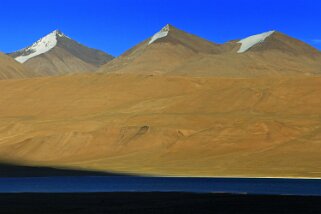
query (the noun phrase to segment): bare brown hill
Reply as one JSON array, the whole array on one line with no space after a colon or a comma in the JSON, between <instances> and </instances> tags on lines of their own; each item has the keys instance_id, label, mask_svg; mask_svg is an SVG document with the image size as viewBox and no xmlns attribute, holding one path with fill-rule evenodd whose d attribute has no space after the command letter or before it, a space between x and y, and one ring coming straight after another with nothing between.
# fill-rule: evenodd
<instances>
[{"instance_id":1,"label":"bare brown hill","mask_svg":"<svg viewBox=\"0 0 321 214\"><path fill-rule=\"evenodd\" d=\"M2 79L6 79L23 78L35 76L35 73L33 72L29 69L17 62L15 60L8 56L2 53L0 53L0 80Z\"/></svg>"}]
</instances>

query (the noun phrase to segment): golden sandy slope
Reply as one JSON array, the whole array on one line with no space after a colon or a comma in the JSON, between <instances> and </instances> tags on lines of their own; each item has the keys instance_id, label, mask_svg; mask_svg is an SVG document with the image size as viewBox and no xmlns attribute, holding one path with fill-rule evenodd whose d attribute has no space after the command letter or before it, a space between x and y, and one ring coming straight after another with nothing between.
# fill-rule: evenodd
<instances>
[{"instance_id":1,"label":"golden sandy slope","mask_svg":"<svg viewBox=\"0 0 321 214\"><path fill-rule=\"evenodd\" d=\"M0 81L0 156L3 160L27 164L86 168L109 171L121 171L162 175L227 176L278 176L321 177L321 77L279 78L234 78L192 77L151 75L83 74L81 75L21 80L10 80Z\"/></svg>"},{"instance_id":2,"label":"golden sandy slope","mask_svg":"<svg viewBox=\"0 0 321 214\"><path fill-rule=\"evenodd\" d=\"M3 79L22 78L35 76L35 74L19 63L10 57L2 53L0 53L0 80Z\"/></svg>"}]
</instances>

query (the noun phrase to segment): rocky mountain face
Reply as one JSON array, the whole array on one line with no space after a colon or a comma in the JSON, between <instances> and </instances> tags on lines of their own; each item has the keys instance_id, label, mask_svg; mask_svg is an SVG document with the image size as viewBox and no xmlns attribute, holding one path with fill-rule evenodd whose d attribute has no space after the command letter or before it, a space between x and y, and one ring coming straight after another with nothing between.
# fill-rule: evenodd
<instances>
[{"instance_id":1,"label":"rocky mountain face","mask_svg":"<svg viewBox=\"0 0 321 214\"><path fill-rule=\"evenodd\" d=\"M58 75L70 73L95 71L101 65L113 59L112 56L101 51L87 47L71 39L60 31L56 30L39 40L31 46L10 54L14 58L19 62L24 64L35 72L42 76L47 75Z\"/></svg>"},{"instance_id":2,"label":"rocky mountain face","mask_svg":"<svg viewBox=\"0 0 321 214\"><path fill-rule=\"evenodd\" d=\"M101 67L100 71L132 72L141 73L167 73L189 61L194 57L200 54L218 54L222 52L222 48L217 44L205 40L193 35L180 30L170 25L167 25L150 38L146 40L122 54L121 56Z\"/></svg>"},{"instance_id":3,"label":"rocky mountain face","mask_svg":"<svg viewBox=\"0 0 321 214\"><path fill-rule=\"evenodd\" d=\"M100 72L119 72L150 73L201 76L228 76L241 77L293 75L316 75L321 74L321 52L307 44L277 31L271 31L251 36L240 40L236 40L222 44L217 44L206 40L178 29L170 25L167 25L154 35L126 52L121 56L101 67Z\"/></svg>"}]
</instances>

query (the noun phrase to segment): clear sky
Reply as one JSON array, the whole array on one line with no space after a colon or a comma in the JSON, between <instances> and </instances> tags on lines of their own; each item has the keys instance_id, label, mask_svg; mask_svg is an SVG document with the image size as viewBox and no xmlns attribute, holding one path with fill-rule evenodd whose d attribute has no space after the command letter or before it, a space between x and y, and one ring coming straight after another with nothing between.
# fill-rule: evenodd
<instances>
[{"instance_id":1,"label":"clear sky","mask_svg":"<svg viewBox=\"0 0 321 214\"><path fill-rule=\"evenodd\" d=\"M316 47L321 49L321 0L315 0L193 0L83 0L0 0L0 52L11 52L25 47L31 44L36 40L54 30L59 29L72 38L85 45L103 50L116 56L157 32L160 28L169 23L181 29L218 43L223 43L229 40L243 38L250 35L272 30L277 30L304 41Z\"/></svg>"}]
</instances>

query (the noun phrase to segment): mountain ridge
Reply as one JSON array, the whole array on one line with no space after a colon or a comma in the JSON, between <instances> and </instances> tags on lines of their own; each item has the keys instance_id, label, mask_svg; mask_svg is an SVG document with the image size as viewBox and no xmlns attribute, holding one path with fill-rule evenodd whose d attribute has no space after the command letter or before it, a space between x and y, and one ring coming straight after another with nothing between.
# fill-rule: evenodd
<instances>
[{"instance_id":1,"label":"mountain ridge","mask_svg":"<svg viewBox=\"0 0 321 214\"><path fill-rule=\"evenodd\" d=\"M262 34L268 34L263 40L264 41L259 42L251 47L247 50L242 53L244 53L250 51L265 51L273 49L274 50L284 51L287 50L289 54L290 53L294 55L300 55L305 54L312 58L314 58L317 56L321 56L321 51L314 47L304 42L279 31L274 30ZM250 36L244 39L243 40L244 40L254 36ZM263 35L261 34L257 34L259 35L253 35L255 36ZM239 44L242 40L238 41Z\"/></svg>"},{"instance_id":2,"label":"mountain ridge","mask_svg":"<svg viewBox=\"0 0 321 214\"><path fill-rule=\"evenodd\" d=\"M103 72L159 74L193 75L249 77L267 75L321 75L321 51L301 41L276 30L269 31L244 38L220 44L215 43L179 29L168 23L160 31L126 51L117 58L95 49L89 48L71 39L59 30L54 31L39 40L31 46L10 54L10 56L21 62L30 70L40 76L62 75L77 72Z\"/></svg>"},{"instance_id":3,"label":"mountain ridge","mask_svg":"<svg viewBox=\"0 0 321 214\"><path fill-rule=\"evenodd\" d=\"M181 30L169 24L155 34L137 45L131 48L123 54L100 68L99 72L138 73L165 74L194 75L225 76L246 77L268 75L321 75L321 52L309 45L301 41L275 30L255 35L239 40L234 40L221 44L217 44ZM198 62L203 60L203 64Z\"/></svg>"}]
</instances>

